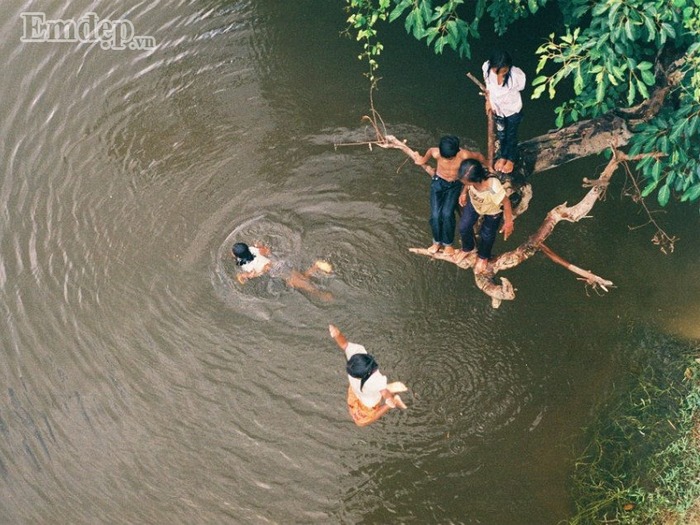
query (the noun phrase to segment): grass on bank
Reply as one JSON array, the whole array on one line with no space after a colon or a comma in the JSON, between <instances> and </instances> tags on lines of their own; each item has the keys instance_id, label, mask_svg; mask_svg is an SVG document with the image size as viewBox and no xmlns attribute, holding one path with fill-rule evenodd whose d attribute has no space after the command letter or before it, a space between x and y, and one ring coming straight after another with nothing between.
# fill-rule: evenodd
<instances>
[{"instance_id":1,"label":"grass on bank","mask_svg":"<svg viewBox=\"0 0 700 525\"><path fill-rule=\"evenodd\" d=\"M568 522L572 525L596 524L675 525L700 523L700 359L700 347L692 347L669 338L646 333L639 348L626 357L624 365L629 371L623 384L618 384L605 406L600 409L593 424L588 428L589 444L576 463L573 478L573 495L577 510L576 515Z\"/></svg>"}]
</instances>

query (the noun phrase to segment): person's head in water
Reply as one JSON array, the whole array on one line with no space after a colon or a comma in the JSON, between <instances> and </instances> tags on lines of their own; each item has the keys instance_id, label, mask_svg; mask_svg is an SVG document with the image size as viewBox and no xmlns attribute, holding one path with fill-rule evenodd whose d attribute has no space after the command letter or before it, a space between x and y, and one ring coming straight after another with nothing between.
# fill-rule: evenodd
<instances>
[{"instance_id":1,"label":"person's head in water","mask_svg":"<svg viewBox=\"0 0 700 525\"><path fill-rule=\"evenodd\" d=\"M459 151L460 146L458 137L453 135L449 135L441 138L439 145L439 150L441 157L448 159L455 157Z\"/></svg>"},{"instance_id":2,"label":"person's head in water","mask_svg":"<svg viewBox=\"0 0 700 525\"><path fill-rule=\"evenodd\" d=\"M504 73L504 84L507 83L510 76L510 70L512 66L512 58L508 52L497 50L493 50L488 61L488 69L497 75L500 73Z\"/></svg>"},{"instance_id":3,"label":"person's head in water","mask_svg":"<svg viewBox=\"0 0 700 525\"><path fill-rule=\"evenodd\" d=\"M360 380L360 391L367 380L378 368L378 365L373 356L366 354L358 353L349 358L346 365L346 370L349 376Z\"/></svg>"},{"instance_id":4,"label":"person's head in water","mask_svg":"<svg viewBox=\"0 0 700 525\"><path fill-rule=\"evenodd\" d=\"M487 179L487 175L481 163L473 159L465 159L460 165L458 175L459 179L464 183L478 183Z\"/></svg>"},{"instance_id":5,"label":"person's head in water","mask_svg":"<svg viewBox=\"0 0 700 525\"><path fill-rule=\"evenodd\" d=\"M246 264L254 260L255 256L250 250L248 245L244 243L234 243L232 250L233 255L236 259L236 264L239 266Z\"/></svg>"}]
</instances>

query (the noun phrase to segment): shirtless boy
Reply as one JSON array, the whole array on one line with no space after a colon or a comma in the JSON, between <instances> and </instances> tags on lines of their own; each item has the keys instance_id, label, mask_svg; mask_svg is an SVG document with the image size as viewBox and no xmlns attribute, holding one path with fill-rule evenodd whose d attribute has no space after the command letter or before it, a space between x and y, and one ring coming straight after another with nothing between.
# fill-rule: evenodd
<instances>
[{"instance_id":1,"label":"shirtless boy","mask_svg":"<svg viewBox=\"0 0 700 525\"><path fill-rule=\"evenodd\" d=\"M414 162L418 165L424 165L431 158L437 160L437 169L432 178L430 196L431 215L430 220L433 242L428 251L433 254L443 249L444 254L452 255L456 252L452 246L456 224L455 214L462 185L459 180L458 175L461 162L468 159L474 159L486 166L487 160L481 153L460 148L458 136L449 135L441 138L439 146L428 149L424 156L414 156Z\"/></svg>"}]
</instances>

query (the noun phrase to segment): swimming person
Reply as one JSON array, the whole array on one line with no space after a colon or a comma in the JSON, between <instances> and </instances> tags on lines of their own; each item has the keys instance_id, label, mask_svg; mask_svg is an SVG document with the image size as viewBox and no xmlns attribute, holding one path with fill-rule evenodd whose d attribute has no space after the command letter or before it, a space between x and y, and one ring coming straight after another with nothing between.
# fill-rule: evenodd
<instances>
[{"instance_id":1,"label":"swimming person","mask_svg":"<svg viewBox=\"0 0 700 525\"><path fill-rule=\"evenodd\" d=\"M493 169L507 174L512 172L517 154L517 131L522 118L522 110L523 104L521 94L526 85L526 75L520 68L513 66L512 59L509 53L503 51L495 50L491 54L488 60L483 64L482 68L487 94L487 110L489 106L494 113L496 125L496 133L499 143L499 149Z\"/></svg>"},{"instance_id":2,"label":"swimming person","mask_svg":"<svg viewBox=\"0 0 700 525\"><path fill-rule=\"evenodd\" d=\"M233 245L232 252L237 264L242 271L238 273L236 278L241 285L250 279L269 273L274 277L281 276L290 287L304 291L327 301L334 299L331 293L319 290L308 278L319 272L328 274L332 273L332 267L328 262L321 260L316 260L311 267L304 272L286 268L284 264L274 263L271 259L271 249L261 244L248 245L239 241Z\"/></svg>"},{"instance_id":3,"label":"swimming person","mask_svg":"<svg viewBox=\"0 0 700 525\"><path fill-rule=\"evenodd\" d=\"M439 146L428 149L424 156L414 156L414 162L418 165L423 165L431 158L436 159L437 167L432 179L430 193L430 223L433 240L428 252L436 253L442 249L444 254L451 255L455 253L452 243L453 243L456 223L455 212L456 214L459 195L462 188L458 178L458 171L461 162L467 159L475 159L485 164L488 162L481 153L460 148L459 138L453 135L448 135L441 138Z\"/></svg>"},{"instance_id":4,"label":"swimming person","mask_svg":"<svg viewBox=\"0 0 700 525\"><path fill-rule=\"evenodd\" d=\"M480 242L477 250L478 260L474 269L475 273L482 273L486 268L501 220L505 216L503 230L505 240L514 231L513 216L511 203L499 179L495 176L489 177L481 164L473 160L465 160L460 167L459 172L464 188L459 198L460 205L464 207L459 226L462 243L462 250L454 258L458 263L469 253L475 249L474 227L480 217L484 217L480 229Z\"/></svg>"},{"instance_id":5,"label":"swimming person","mask_svg":"<svg viewBox=\"0 0 700 525\"><path fill-rule=\"evenodd\" d=\"M366 426L382 417L389 410L397 407L403 409L407 408L397 393L407 391L406 386L400 382L388 383L386 376L379 372L377 363L373 356L368 354L364 346L350 342L346 338L335 325L329 324L329 333L346 355L346 370L349 382L347 400L349 413L358 426Z\"/></svg>"}]
</instances>

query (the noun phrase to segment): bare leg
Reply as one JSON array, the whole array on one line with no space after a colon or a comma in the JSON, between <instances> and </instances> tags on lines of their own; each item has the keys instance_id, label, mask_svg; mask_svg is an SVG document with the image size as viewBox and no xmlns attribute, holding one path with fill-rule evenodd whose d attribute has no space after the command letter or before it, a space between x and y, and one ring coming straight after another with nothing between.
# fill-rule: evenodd
<instances>
[{"instance_id":1,"label":"bare leg","mask_svg":"<svg viewBox=\"0 0 700 525\"><path fill-rule=\"evenodd\" d=\"M306 277L310 277L318 273L329 274L333 273L332 265L326 261L322 260L317 260L302 274Z\"/></svg>"},{"instance_id":2,"label":"bare leg","mask_svg":"<svg viewBox=\"0 0 700 525\"><path fill-rule=\"evenodd\" d=\"M307 276L295 270L292 270L291 274L287 277L286 282L290 287L304 291L325 301L331 301L333 298L332 294L320 290L310 282Z\"/></svg>"}]
</instances>

